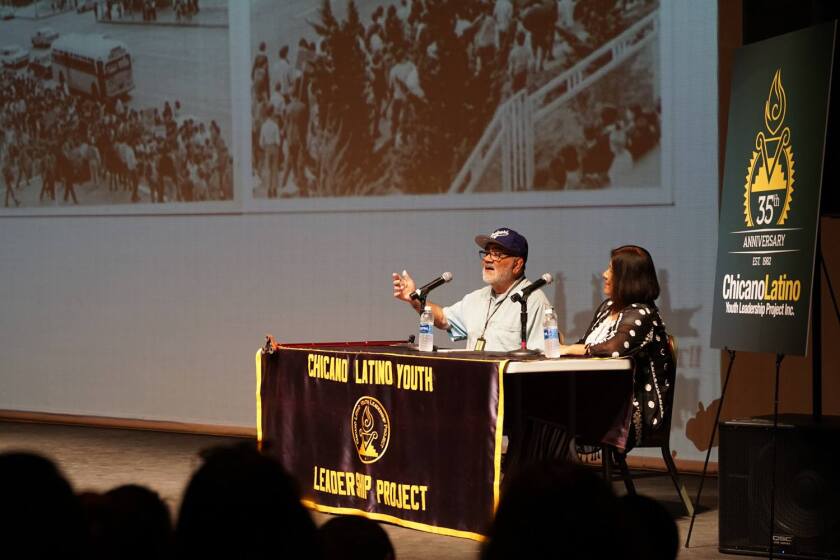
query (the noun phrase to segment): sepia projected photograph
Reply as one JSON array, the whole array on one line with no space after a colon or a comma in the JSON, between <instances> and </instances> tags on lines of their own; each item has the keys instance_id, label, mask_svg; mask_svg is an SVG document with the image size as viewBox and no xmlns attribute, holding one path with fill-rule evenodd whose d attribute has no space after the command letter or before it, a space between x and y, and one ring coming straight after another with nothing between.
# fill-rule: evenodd
<instances>
[{"instance_id":1,"label":"sepia projected photograph","mask_svg":"<svg viewBox=\"0 0 840 560\"><path fill-rule=\"evenodd\" d=\"M201 212L229 208L234 197L231 149L232 138L231 121L228 9L227 0L111 0L43 1L15 2L0 25L2 64L0 79L0 161L4 191L4 214L41 213Z\"/></svg>"},{"instance_id":2,"label":"sepia projected photograph","mask_svg":"<svg viewBox=\"0 0 840 560\"><path fill-rule=\"evenodd\" d=\"M670 203L670 187L663 181L661 71L661 17L659 0L300 0L278 3L267 0L251 0L251 137L252 181L249 197L261 208L293 209L350 208L541 206Z\"/></svg>"}]
</instances>

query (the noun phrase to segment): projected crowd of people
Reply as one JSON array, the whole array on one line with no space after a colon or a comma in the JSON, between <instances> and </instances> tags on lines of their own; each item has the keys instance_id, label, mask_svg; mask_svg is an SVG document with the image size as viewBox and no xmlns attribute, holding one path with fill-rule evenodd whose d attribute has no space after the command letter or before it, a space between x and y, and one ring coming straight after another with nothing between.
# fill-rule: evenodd
<instances>
[{"instance_id":1,"label":"projected crowd of people","mask_svg":"<svg viewBox=\"0 0 840 560\"><path fill-rule=\"evenodd\" d=\"M289 45L289 37L257 37L251 72L254 191L257 196L354 196L402 193L419 194L444 192L501 104L519 90L534 91L581 60L659 5L656 1L604 2L594 0L514 2L510 0L451 2L443 0L402 0L376 7L368 17L363 17L351 2L344 20L336 16L328 3L323 5L296 45ZM552 155L554 176L536 179L532 188L600 188L610 184L611 176L631 164L659 141L658 99L650 98L644 104L630 98L623 106L600 101L602 112L612 111L616 116L588 122L582 113L578 125L586 141L562 146L567 155ZM578 180L558 181L560 165L567 175L578 173ZM628 140L633 136L645 136L644 149Z\"/></svg>"},{"instance_id":2,"label":"projected crowd of people","mask_svg":"<svg viewBox=\"0 0 840 560\"><path fill-rule=\"evenodd\" d=\"M6 74L0 84L0 157L5 185L5 206L20 205L27 189L39 189L37 195L29 194L29 205L36 206L61 202L71 204L151 203L229 200L233 198L231 155L217 123L213 120L208 124L185 114L178 101L166 102L164 107L134 108L121 99L101 99L71 94L61 85L24 74ZM64 192L55 192L60 185Z\"/></svg>"}]
</instances>

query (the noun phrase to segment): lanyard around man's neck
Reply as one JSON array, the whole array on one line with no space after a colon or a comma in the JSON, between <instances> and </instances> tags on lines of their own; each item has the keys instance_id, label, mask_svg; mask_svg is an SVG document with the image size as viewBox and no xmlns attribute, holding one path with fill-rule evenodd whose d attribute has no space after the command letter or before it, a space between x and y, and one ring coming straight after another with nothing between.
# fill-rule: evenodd
<instances>
[{"instance_id":1,"label":"lanyard around man's neck","mask_svg":"<svg viewBox=\"0 0 840 560\"><path fill-rule=\"evenodd\" d=\"M491 287L491 297L489 298L487 314L482 332L479 338L483 339L488 325L490 321L495 314L514 289L518 285L525 280L524 274L504 293L502 298L497 300L494 296L494 293ZM495 308L493 306L495 300Z\"/></svg>"}]
</instances>

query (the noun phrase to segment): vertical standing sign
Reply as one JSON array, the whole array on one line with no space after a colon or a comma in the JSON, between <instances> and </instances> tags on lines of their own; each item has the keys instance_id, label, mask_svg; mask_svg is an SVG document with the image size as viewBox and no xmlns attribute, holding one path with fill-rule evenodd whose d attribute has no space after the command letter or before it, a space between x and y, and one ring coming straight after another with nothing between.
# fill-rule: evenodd
<instances>
[{"instance_id":1,"label":"vertical standing sign","mask_svg":"<svg viewBox=\"0 0 840 560\"><path fill-rule=\"evenodd\" d=\"M836 25L834 21L746 46L737 51L733 74L720 221L711 343L712 347L781 354L806 355L825 141Z\"/></svg>"}]
</instances>

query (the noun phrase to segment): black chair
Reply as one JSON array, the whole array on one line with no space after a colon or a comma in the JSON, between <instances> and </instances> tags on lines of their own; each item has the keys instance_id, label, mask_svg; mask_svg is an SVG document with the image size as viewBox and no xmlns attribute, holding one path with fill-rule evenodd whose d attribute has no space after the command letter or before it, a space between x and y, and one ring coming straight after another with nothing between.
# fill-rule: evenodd
<instances>
[{"instance_id":1,"label":"black chair","mask_svg":"<svg viewBox=\"0 0 840 560\"><path fill-rule=\"evenodd\" d=\"M670 446L670 434L672 407L675 388L672 386L666 397L663 425L659 431L648 438L636 448L659 448L671 479L688 516L692 516L694 511L693 502L689 496L685 486L681 480L672 456ZM628 494L636 494L633 478L626 463L626 453L620 452L613 446L603 446L601 460L605 480L610 481L614 480L614 467L618 467L620 476L624 483ZM672 354L674 366L677 367L677 347L675 338L669 335L669 348ZM642 476L657 476L659 473L646 473Z\"/></svg>"}]
</instances>

